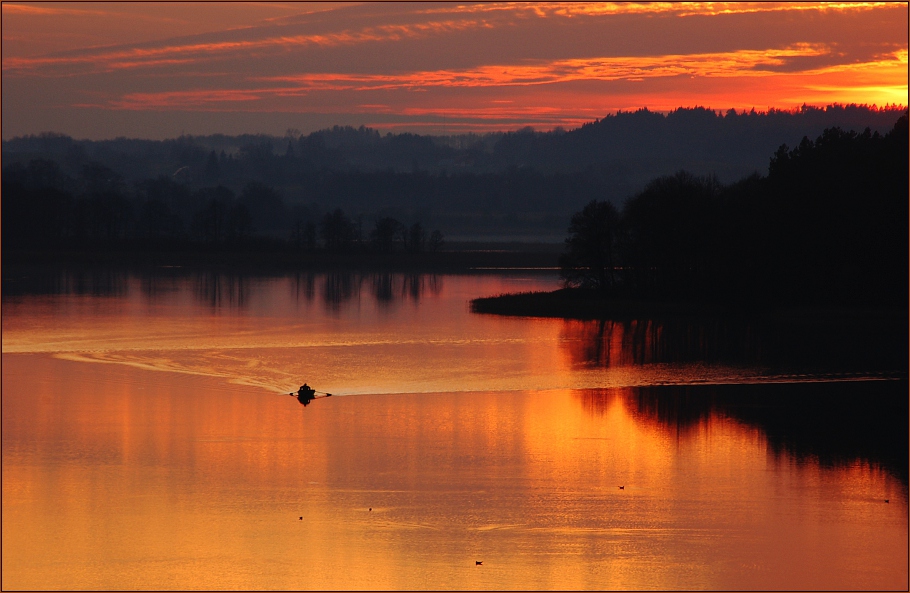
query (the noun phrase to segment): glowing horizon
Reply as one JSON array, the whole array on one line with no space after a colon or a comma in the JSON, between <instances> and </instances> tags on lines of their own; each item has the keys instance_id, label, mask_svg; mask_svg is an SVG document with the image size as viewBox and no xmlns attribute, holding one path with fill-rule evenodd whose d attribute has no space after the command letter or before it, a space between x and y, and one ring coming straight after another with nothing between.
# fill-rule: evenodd
<instances>
[{"instance_id":1,"label":"glowing horizon","mask_svg":"<svg viewBox=\"0 0 910 593\"><path fill-rule=\"evenodd\" d=\"M502 3L471 5L449 4L239 4L25 3L3 3L4 138L47 131L97 138L121 136L165 137L188 133L277 133L289 128L311 131L336 124L433 133L456 129L479 131L571 127L614 113L642 108L660 112L699 105L722 111L783 109L834 104L908 105L907 3Z\"/></svg>"}]
</instances>

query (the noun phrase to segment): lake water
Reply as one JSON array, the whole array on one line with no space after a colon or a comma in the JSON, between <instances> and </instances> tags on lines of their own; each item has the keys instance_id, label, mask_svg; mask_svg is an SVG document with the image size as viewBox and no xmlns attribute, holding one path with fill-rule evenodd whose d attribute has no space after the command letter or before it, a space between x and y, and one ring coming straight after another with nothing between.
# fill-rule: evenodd
<instances>
[{"instance_id":1,"label":"lake water","mask_svg":"<svg viewBox=\"0 0 910 593\"><path fill-rule=\"evenodd\" d=\"M521 271L458 276L330 273L261 277L170 270L150 277L98 271L4 280L2 356L2 589L335 589L908 590L907 356L869 356L868 333L846 326L802 343L768 327L703 320L600 322L507 318L470 313L468 299L505 292L553 289L556 275ZM334 395L303 406L287 395L304 382Z\"/></svg>"}]
</instances>

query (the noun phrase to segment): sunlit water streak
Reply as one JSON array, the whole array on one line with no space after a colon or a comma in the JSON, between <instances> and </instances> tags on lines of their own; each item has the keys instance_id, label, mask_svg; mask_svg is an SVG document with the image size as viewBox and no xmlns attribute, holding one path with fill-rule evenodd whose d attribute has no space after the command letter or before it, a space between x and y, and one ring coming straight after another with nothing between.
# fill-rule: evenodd
<instances>
[{"instance_id":1,"label":"sunlit water streak","mask_svg":"<svg viewBox=\"0 0 910 593\"><path fill-rule=\"evenodd\" d=\"M345 375L345 386L336 386L330 381L325 388L337 395L498 391L536 391L635 387L653 385L708 385L798 383L884 380L896 380L899 374L886 372L789 374L769 372L765 370L717 365L690 364L655 364L626 369L610 369L595 371L577 371L569 376L560 374L560 369L542 368L515 376L478 376L464 369L451 369L446 373L424 366L416 370L412 368L367 370L369 377ZM224 378L233 383L283 393L301 377L319 368L319 362L332 357L332 353L316 352L285 352L290 358L277 360L274 356L263 362L257 360L251 366L245 353L207 352L197 360L165 358L140 350L128 353L114 352L55 353L54 358L82 362L122 364L136 368ZM360 343L358 347L390 346L388 343ZM459 380L459 389L452 389L453 378ZM294 364L295 360L306 359L306 365ZM328 370L322 370L323 375L332 376Z\"/></svg>"}]
</instances>

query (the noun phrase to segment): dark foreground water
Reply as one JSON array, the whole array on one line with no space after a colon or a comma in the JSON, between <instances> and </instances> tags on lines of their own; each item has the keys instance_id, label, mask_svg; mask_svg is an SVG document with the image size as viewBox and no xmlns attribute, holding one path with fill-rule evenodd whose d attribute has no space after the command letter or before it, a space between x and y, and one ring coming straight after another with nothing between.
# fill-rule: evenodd
<instances>
[{"instance_id":1,"label":"dark foreground water","mask_svg":"<svg viewBox=\"0 0 910 593\"><path fill-rule=\"evenodd\" d=\"M146 278L99 272L19 281L3 295L3 589L892 589L908 589L907 386L906 357L870 355L869 334L846 327L833 333L854 346L832 344L831 327L820 329L816 355L807 356L811 335L789 348L762 328L703 320L608 323L471 315L467 300L500 292L555 288L555 277L537 274L455 276L308 274L269 279L180 272ZM286 394L305 382L335 395L304 407Z\"/></svg>"}]
</instances>

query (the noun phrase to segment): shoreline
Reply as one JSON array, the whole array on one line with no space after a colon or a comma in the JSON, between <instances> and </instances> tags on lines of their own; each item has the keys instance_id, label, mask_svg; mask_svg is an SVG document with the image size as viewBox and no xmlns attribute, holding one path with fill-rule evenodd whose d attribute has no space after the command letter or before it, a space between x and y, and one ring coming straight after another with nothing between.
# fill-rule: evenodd
<instances>
[{"instance_id":1,"label":"shoreline","mask_svg":"<svg viewBox=\"0 0 910 593\"><path fill-rule=\"evenodd\" d=\"M74 251L45 250L41 251L8 250L2 254L3 278L14 276L23 270L44 269L67 271L87 268L136 269L144 270L193 269L221 270L242 273L264 273L332 270L446 273L480 273L513 270L550 272L558 270L559 250L547 244L533 245L480 243L459 245L458 249L428 253L333 253L259 249L243 250L162 250L126 249L119 251L86 249Z\"/></svg>"},{"instance_id":2,"label":"shoreline","mask_svg":"<svg viewBox=\"0 0 910 593\"><path fill-rule=\"evenodd\" d=\"M900 321L905 329L908 321L908 311L904 309L855 305L824 305L771 303L760 305L752 303L722 303L642 300L601 297L576 289L564 288L546 292L510 293L472 299L470 305L472 313L519 317L556 318L579 320L626 320L640 318L688 317L763 318L776 321L807 325L837 322L849 325L862 324L892 324Z\"/></svg>"}]
</instances>

